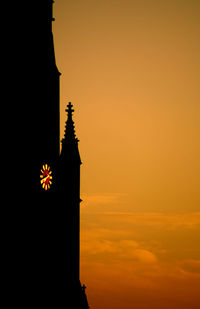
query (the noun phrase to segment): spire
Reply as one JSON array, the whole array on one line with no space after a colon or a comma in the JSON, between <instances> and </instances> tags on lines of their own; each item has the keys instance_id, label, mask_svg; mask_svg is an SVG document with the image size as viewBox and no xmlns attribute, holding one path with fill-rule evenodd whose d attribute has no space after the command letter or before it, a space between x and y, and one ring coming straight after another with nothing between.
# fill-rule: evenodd
<instances>
[{"instance_id":1,"label":"spire","mask_svg":"<svg viewBox=\"0 0 200 309\"><path fill-rule=\"evenodd\" d=\"M74 125L74 121L72 119L72 115L74 111L73 106L71 103L72 102L69 102L66 109L65 110L67 113L68 118L67 119L65 127L65 131L64 138L62 141L62 142L67 141L74 141L78 140L76 138Z\"/></svg>"},{"instance_id":2,"label":"spire","mask_svg":"<svg viewBox=\"0 0 200 309\"><path fill-rule=\"evenodd\" d=\"M69 102L65 111L67 112L67 120L65 126L65 130L64 137L62 140L62 144L61 157L69 158L69 157L74 160L78 160L78 161L81 165L81 161L78 149L78 144L79 140L76 137L74 125L74 120L73 122L72 115L74 111L73 106L70 102Z\"/></svg>"}]
</instances>

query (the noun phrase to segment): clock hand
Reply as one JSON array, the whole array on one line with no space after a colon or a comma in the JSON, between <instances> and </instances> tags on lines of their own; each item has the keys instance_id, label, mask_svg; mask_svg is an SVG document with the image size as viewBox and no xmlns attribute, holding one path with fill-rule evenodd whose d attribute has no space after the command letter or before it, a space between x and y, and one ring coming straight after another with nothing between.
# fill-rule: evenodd
<instances>
[{"instance_id":1,"label":"clock hand","mask_svg":"<svg viewBox=\"0 0 200 309\"><path fill-rule=\"evenodd\" d=\"M41 183L47 182L45 181L49 178L51 177L49 175L47 176L43 179L42 178Z\"/></svg>"}]
</instances>

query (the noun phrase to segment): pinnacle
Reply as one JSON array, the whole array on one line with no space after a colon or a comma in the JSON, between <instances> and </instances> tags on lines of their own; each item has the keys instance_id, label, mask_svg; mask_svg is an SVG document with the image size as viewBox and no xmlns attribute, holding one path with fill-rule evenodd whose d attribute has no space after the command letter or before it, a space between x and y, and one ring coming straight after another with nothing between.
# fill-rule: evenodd
<instances>
[{"instance_id":1,"label":"pinnacle","mask_svg":"<svg viewBox=\"0 0 200 309\"><path fill-rule=\"evenodd\" d=\"M65 126L65 132L63 142L68 141L77 141L76 135L75 134L74 121L72 119L72 115L74 111L73 106L71 103L72 102L69 102L65 111L66 111L68 116Z\"/></svg>"}]
</instances>

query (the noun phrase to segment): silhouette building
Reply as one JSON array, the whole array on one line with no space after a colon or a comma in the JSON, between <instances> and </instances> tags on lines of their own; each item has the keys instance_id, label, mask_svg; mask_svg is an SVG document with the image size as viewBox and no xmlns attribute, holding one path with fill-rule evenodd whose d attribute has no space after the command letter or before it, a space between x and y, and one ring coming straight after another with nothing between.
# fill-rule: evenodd
<instances>
[{"instance_id":1,"label":"silhouette building","mask_svg":"<svg viewBox=\"0 0 200 309\"><path fill-rule=\"evenodd\" d=\"M59 160L58 169L57 189L59 193L61 200L67 200L66 207L67 205L67 216L69 220L66 226L66 231L68 247L68 262L69 266L68 273L68 279L71 285L69 286L70 295L73 295L73 300L70 302L74 303L74 308L89 308L85 291L85 285L81 286L79 278L80 250L80 201L81 203L80 194L80 169L81 161L78 148L78 140L76 137L74 127L74 123L72 119L73 110L71 102L68 103L66 111L68 116L66 123L64 137L62 141L62 148Z\"/></svg>"},{"instance_id":2,"label":"silhouette building","mask_svg":"<svg viewBox=\"0 0 200 309\"><path fill-rule=\"evenodd\" d=\"M78 148L78 140L75 134L74 123L72 117L74 111L71 102L66 106L67 118L64 137L62 141L62 147L60 152L60 73L56 64L52 29L53 13L53 0L47 0L42 4L47 7L44 9L43 20L38 18L38 24L43 26L38 28L38 45L36 36L33 46L34 50L34 65L30 66L34 82L29 87L29 100L34 108L31 109L31 116L29 120L29 143L27 147L27 156L30 160L31 177L29 179L26 189L34 201L34 209L31 214L32 221L29 220L28 251L31 257L26 264L32 264L30 274L32 281L33 298L41 299L40 304L50 305L55 307L64 306L71 308L89 308L85 291L85 285L81 286L79 275L80 253L80 170L81 161Z\"/></svg>"}]
</instances>

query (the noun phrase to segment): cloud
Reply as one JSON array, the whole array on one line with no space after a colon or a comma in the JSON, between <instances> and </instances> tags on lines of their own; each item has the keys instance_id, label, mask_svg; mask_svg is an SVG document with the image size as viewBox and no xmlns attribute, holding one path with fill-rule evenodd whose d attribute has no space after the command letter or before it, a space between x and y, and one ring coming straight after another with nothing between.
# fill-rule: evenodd
<instances>
[{"instance_id":1,"label":"cloud","mask_svg":"<svg viewBox=\"0 0 200 309\"><path fill-rule=\"evenodd\" d=\"M172 230L178 228L183 228L194 229L200 226L200 212L187 212L183 213L169 212L145 212L123 211L127 206L130 210L130 204L128 207L127 200L127 194L117 193L111 193L107 194L82 194L83 206L88 206L82 208L82 215L93 216L98 215L98 223L108 221L112 224L117 222L124 223L131 223L138 225L142 225L156 227L164 227L165 229ZM87 221L88 224L92 223Z\"/></svg>"},{"instance_id":2,"label":"cloud","mask_svg":"<svg viewBox=\"0 0 200 309\"><path fill-rule=\"evenodd\" d=\"M154 263L158 262L157 261L157 257L151 252L147 250L141 249L136 249L134 252L134 256L141 262L149 264Z\"/></svg>"},{"instance_id":3,"label":"cloud","mask_svg":"<svg viewBox=\"0 0 200 309\"><path fill-rule=\"evenodd\" d=\"M186 213L180 214L174 213L168 214L170 213L150 212L139 213L131 212L104 212L104 216L112 216L112 220L118 220L121 222L126 221L124 222L129 222L137 224L140 224L148 226L164 226L170 229L178 228L182 227L187 228L195 228L200 226L200 212Z\"/></svg>"},{"instance_id":4,"label":"cloud","mask_svg":"<svg viewBox=\"0 0 200 309\"><path fill-rule=\"evenodd\" d=\"M120 195L114 194L109 194L105 195L90 195L83 197L88 207L83 208L83 215L81 219L81 271L84 276L91 278L88 280L98 280L94 283L98 285L100 279L107 290L112 287L112 280L119 282L121 279L125 285L130 289L139 288L160 289L160 285L165 285L166 291L171 287L172 293L177 282L179 283L178 288L182 288L180 283L189 285L190 281L194 285L195 280L199 280L200 272L200 260L195 260L196 254L196 239L200 222L200 212L174 213L176 212L144 212L122 211L127 208L122 203Z\"/></svg>"},{"instance_id":5,"label":"cloud","mask_svg":"<svg viewBox=\"0 0 200 309\"><path fill-rule=\"evenodd\" d=\"M127 249L131 250L137 248L139 245L136 241L132 240L119 240L118 238L120 234L121 237L121 235L120 231L110 231L106 229L95 229L97 230L93 230L87 234L86 238L82 239L81 245L82 249L82 251L87 252L87 256L89 254L95 255L93 254L112 253L117 253L119 257L120 252L121 253L126 252Z\"/></svg>"},{"instance_id":6,"label":"cloud","mask_svg":"<svg viewBox=\"0 0 200 309\"><path fill-rule=\"evenodd\" d=\"M200 275L200 260L196 260L188 259L190 260L185 260L180 263L180 267L182 271L187 273L190 274L195 274Z\"/></svg>"},{"instance_id":7,"label":"cloud","mask_svg":"<svg viewBox=\"0 0 200 309\"><path fill-rule=\"evenodd\" d=\"M146 249L142 248L140 243L133 240L121 240L123 241L119 241L116 245L118 249L117 252L118 250L119 257L126 261L126 260L139 262L144 263L148 263L146 264L152 263L156 263L158 260L155 254L150 251Z\"/></svg>"},{"instance_id":8,"label":"cloud","mask_svg":"<svg viewBox=\"0 0 200 309\"><path fill-rule=\"evenodd\" d=\"M114 194L82 194L81 197L83 201L86 205L105 204L110 204L117 203L119 198L122 195L120 194L112 193Z\"/></svg>"},{"instance_id":9,"label":"cloud","mask_svg":"<svg viewBox=\"0 0 200 309\"><path fill-rule=\"evenodd\" d=\"M156 255L152 252L142 247L140 243L134 240L128 239L116 239L114 231L110 234L108 230L101 229L103 230L94 230L91 234L91 231L87 236L81 243L81 251L84 257L93 259L104 260L107 264L110 261L119 261L140 262L149 264L150 263L156 263L157 259ZM118 236L120 234L116 231Z\"/></svg>"}]
</instances>

